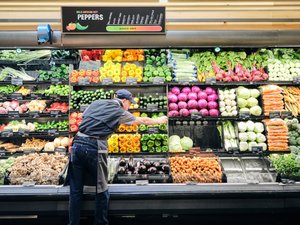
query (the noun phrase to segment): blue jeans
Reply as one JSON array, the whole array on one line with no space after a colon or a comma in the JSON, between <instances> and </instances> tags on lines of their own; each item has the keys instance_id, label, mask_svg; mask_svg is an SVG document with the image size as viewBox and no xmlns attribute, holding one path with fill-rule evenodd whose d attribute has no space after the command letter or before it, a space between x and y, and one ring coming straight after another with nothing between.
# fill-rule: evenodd
<instances>
[{"instance_id":1,"label":"blue jeans","mask_svg":"<svg viewBox=\"0 0 300 225\"><path fill-rule=\"evenodd\" d=\"M92 182L95 186L97 183L97 175L98 153L98 148L97 141L93 139L86 138L80 137L76 137L73 142L71 157L70 170L70 187L69 210L69 225L80 225L80 218L81 202L83 194L84 178L88 173L92 178ZM95 212L95 225L108 225L108 211L109 195L108 190L100 193L96 193L95 198L96 205Z\"/></svg>"}]
</instances>

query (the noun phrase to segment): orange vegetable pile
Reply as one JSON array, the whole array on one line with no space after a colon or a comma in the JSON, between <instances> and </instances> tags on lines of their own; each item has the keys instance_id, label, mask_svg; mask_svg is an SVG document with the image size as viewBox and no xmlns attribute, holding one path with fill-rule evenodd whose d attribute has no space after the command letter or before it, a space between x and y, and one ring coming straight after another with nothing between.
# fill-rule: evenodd
<instances>
[{"instance_id":1,"label":"orange vegetable pile","mask_svg":"<svg viewBox=\"0 0 300 225\"><path fill-rule=\"evenodd\" d=\"M282 95L283 89L276 85L264 85L266 86L262 86L262 93L264 109L264 113L267 117L271 111L283 111L284 107L283 98L283 93Z\"/></svg>"},{"instance_id":2,"label":"orange vegetable pile","mask_svg":"<svg viewBox=\"0 0 300 225\"><path fill-rule=\"evenodd\" d=\"M89 82L92 83L98 83L100 79L99 72L98 70L86 70L83 69L79 70L73 70L70 75L70 82L73 83L78 83L79 79L82 78L89 78Z\"/></svg>"},{"instance_id":3,"label":"orange vegetable pile","mask_svg":"<svg viewBox=\"0 0 300 225\"><path fill-rule=\"evenodd\" d=\"M139 153L140 151L140 141L141 135L139 134L113 134L108 140L108 147L109 153Z\"/></svg>"},{"instance_id":4,"label":"orange vegetable pile","mask_svg":"<svg viewBox=\"0 0 300 225\"><path fill-rule=\"evenodd\" d=\"M123 59L124 63L126 60L127 62L130 61L144 61L145 57L144 56L144 50L142 49L128 49L123 52Z\"/></svg>"},{"instance_id":5,"label":"orange vegetable pile","mask_svg":"<svg viewBox=\"0 0 300 225\"><path fill-rule=\"evenodd\" d=\"M268 138L267 139L268 143L268 147L269 151L288 151L288 128L284 120L275 118L277 119L266 119L262 121L266 124Z\"/></svg>"},{"instance_id":6,"label":"orange vegetable pile","mask_svg":"<svg viewBox=\"0 0 300 225\"><path fill-rule=\"evenodd\" d=\"M117 131L120 132L137 132L139 128L138 125L134 124L132 125L128 125L122 124L118 127Z\"/></svg>"}]
</instances>

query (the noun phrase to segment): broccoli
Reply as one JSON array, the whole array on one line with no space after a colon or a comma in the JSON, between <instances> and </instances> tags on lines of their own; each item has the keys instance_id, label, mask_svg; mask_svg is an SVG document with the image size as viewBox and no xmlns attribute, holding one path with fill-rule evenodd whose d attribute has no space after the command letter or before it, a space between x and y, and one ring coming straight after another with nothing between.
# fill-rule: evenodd
<instances>
[{"instance_id":1,"label":"broccoli","mask_svg":"<svg viewBox=\"0 0 300 225\"><path fill-rule=\"evenodd\" d=\"M292 145L297 145L297 141L295 137L294 136L290 136L289 139L289 144Z\"/></svg>"}]
</instances>

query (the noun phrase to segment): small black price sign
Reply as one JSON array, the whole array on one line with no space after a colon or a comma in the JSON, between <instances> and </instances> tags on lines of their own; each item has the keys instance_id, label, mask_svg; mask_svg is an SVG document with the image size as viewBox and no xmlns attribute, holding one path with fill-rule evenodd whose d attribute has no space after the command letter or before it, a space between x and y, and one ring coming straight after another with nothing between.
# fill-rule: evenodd
<instances>
[{"instance_id":1,"label":"small black price sign","mask_svg":"<svg viewBox=\"0 0 300 225\"><path fill-rule=\"evenodd\" d=\"M29 130L23 129L19 129L18 132L19 135L23 137L28 137L29 135Z\"/></svg>"},{"instance_id":2,"label":"small black price sign","mask_svg":"<svg viewBox=\"0 0 300 225\"><path fill-rule=\"evenodd\" d=\"M164 84L164 80L165 81L164 77L154 77L153 80L153 84Z\"/></svg>"},{"instance_id":3,"label":"small black price sign","mask_svg":"<svg viewBox=\"0 0 300 225\"><path fill-rule=\"evenodd\" d=\"M20 93L12 93L11 95L11 99L18 100L22 100L23 98L22 94Z\"/></svg>"},{"instance_id":4,"label":"small black price sign","mask_svg":"<svg viewBox=\"0 0 300 225\"><path fill-rule=\"evenodd\" d=\"M19 111L8 111L8 117L11 118L19 118L20 116Z\"/></svg>"},{"instance_id":5,"label":"small black price sign","mask_svg":"<svg viewBox=\"0 0 300 225\"><path fill-rule=\"evenodd\" d=\"M25 154L32 154L36 152L35 149L24 149L23 152Z\"/></svg>"},{"instance_id":6,"label":"small black price sign","mask_svg":"<svg viewBox=\"0 0 300 225\"><path fill-rule=\"evenodd\" d=\"M61 111L57 110L51 110L50 112L50 116L53 117L57 117L61 116L61 112L60 114Z\"/></svg>"},{"instance_id":7,"label":"small black price sign","mask_svg":"<svg viewBox=\"0 0 300 225\"><path fill-rule=\"evenodd\" d=\"M147 104L147 110L152 111L157 111L158 109L158 104Z\"/></svg>"},{"instance_id":8,"label":"small black price sign","mask_svg":"<svg viewBox=\"0 0 300 225\"><path fill-rule=\"evenodd\" d=\"M19 78L13 78L15 77L11 78L11 84L13 85L22 86L23 84L23 79Z\"/></svg>"},{"instance_id":9,"label":"small black price sign","mask_svg":"<svg viewBox=\"0 0 300 225\"><path fill-rule=\"evenodd\" d=\"M7 100L7 96L3 93L0 93L0 99L3 100Z\"/></svg>"},{"instance_id":10,"label":"small black price sign","mask_svg":"<svg viewBox=\"0 0 300 225\"><path fill-rule=\"evenodd\" d=\"M263 151L263 147L261 146L252 146L251 149L252 153L257 154L261 154Z\"/></svg>"},{"instance_id":11,"label":"small black price sign","mask_svg":"<svg viewBox=\"0 0 300 225\"><path fill-rule=\"evenodd\" d=\"M137 83L137 79L134 77L128 77L126 80L126 84L131 85L136 85Z\"/></svg>"},{"instance_id":12,"label":"small black price sign","mask_svg":"<svg viewBox=\"0 0 300 225\"><path fill-rule=\"evenodd\" d=\"M281 116L281 112L279 111L272 111L269 113L269 117L272 119L273 118L280 118Z\"/></svg>"},{"instance_id":13,"label":"small black price sign","mask_svg":"<svg viewBox=\"0 0 300 225\"><path fill-rule=\"evenodd\" d=\"M60 84L63 82L57 78L51 78L51 84Z\"/></svg>"},{"instance_id":14,"label":"small black price sign","mask_svg":"<svg viewBox=\"0 0 300 225\"><path fill-rule=\"evenodd\" d=\"M203 118L202 117L201 113L199 112L193 112L191 115L191 119L196 120Z\"/></svg>"},{"instance_id":15,"label":"small black price sign","mask_svg":"<svg viewBox=\"0 0 300 225\"><path fill-rule=\"evenodd\" d=\"M189 83L190 82L183 80L181 80L177 82L181 85L188 85Z\"/></svg>"},{"instance_id":16,"label":"small black price sign","mask_svg":"<svg viewBox=\"0 0 300 225\"><path fill-rule=\"evenodd\" d=\"M41 112L38 111L30 111L29 110L28 115L33 118L36 118L40 117L39 113Z\"/></svg>"},{"instance_id":17,"label":"small black price sign","mask_svg":"<svg viewBox=\"0 0 300 225\"><path fill-rule=\"evenodd\" d=\"M60 96L56 94L53 94L49 95L50 98L54 100L59 100L60 98Z\"/></svg>"},{"instance_id":18,"label":"small black price sign","mask_svg":"<svg viewBox=\"0 0 300 225\"><path fill-rule=\"evenodd\" d=\"M300 84L300 77L294 77L293 79L293 83L296 84Z\"/></svg>"},{"instance_id":19,"label":"small black price sign","mask_svg":"<svg viewBox=\"0 0 300 225\"><path fill-rule=\"evenodd\" d=\"M113 84L112 78L103 78L102 81L102 85L109 85Z\"/></svg>"},{"instance_id":20,"label":"small black price sign","mask_svg":"<svg viewBox=\"0 0 300 225\"><path fill-rule=\"evenodd\" d=\"M87 77L83 78L79 78L78 81L78 85L89 85L90 83L90 79Z\"/></svg>"},{"instance_id":21,"label":"small black price sign","mask_svg":"<svg viewBox=\"0 0 300 225\"><path fill-rule=\"evenodd\" d=\"M245 120L250 118L250 112L246 111L242 112L239 113L239 118L242 119L244 119Z\"/></svg>"},{"instance_id":22,"label":"small black price sign","mask_svg":"<svg viewBox=\"0 0 300 225\"><path fill-rule=\"evenodd\" d=\"M7 152L3 149L0 149L0 157L5 157Z\"/></svg>"},{"instance_id":23,"label":"small black price sign","mask_svg":"<svg viewBox=\"0 0 300 225\"><path fill-rule=\"evenodd\" d=\"M62 155L66 155L66 148L62 148L58 147L59 148L55 148L54 152L56 152Z\"/></svg>"},{"instance_id":24,"label":"small black price sign","mask_svg":"<svg viewBox=\"0 0 300 225\"><path fill-rule=\"evenodd\" d=\"M217 84L215 83L217 82L215 77L209 77L211 78L206 78L205 83L211 85Z\"/></svg>"},{"instance_id":25,"label":"small black price sign","mask_svg":"<svg viewBox=\"0 0 300 225\"><path fill-rule=\"evenodd\" d=\"M159 133L159 131L158 127L149 127L148 129L148 133L153 133L151 134L158 133Z\"/></svg>"},{"instance_id":26,"label":"small black price sign","mask_svg":"<svg viewBox=\"0 0 300 225\"><path fill-rule=\"evenodd\" d=\"M80 111L83 112L87 109L89 105L81 105L80 107Z\"/></svg>"},{"instance_id":27,"label":"small black price sign","mask_svg":"<svg viewBox=\"0 0 300 225\"><path fill-rule=\"evenodd\" d=\"M288 111L283 111L281 112L281 116L284 120L286 118L291 119L292 117L292 112Z\"/></svg>"},{"instance_id":28,"label":"small black price sign","mask_svg":"<svg viewBox=\"0 0 300 225\"><path fill-rule=\"evenodd\" d=\"M30 96L32 99L36 99L37 100L41 99L41 96L37 94L33 93L31 93Z\"/></svg>"},{"instance_id":29,"label":"small black price sign","mask_svg":"<svg viewBox=\"0 0 300 225\"><path fill-rule=\"evenodd\" d=\"M60 134L59 133L57 129L49 129L48 131L48 135L53 136Z\"/></svg>"},{"instance_id":30,"label":"small black price sign","mask_svg":"<svg viewBox=\"0 0 300 225\"><path fill-rule=\"evenodd\" d=\"M234 154L235 155L240 153L239 148L237 147L230 147L229 146L228 151L230 154Z\"/></svg>"},{"instance_id":31,"label":"small black price sign","mask_svg":"<svg viewBox=\"0 0 300 225\"><path fill-rule=\"evenodd\" d=\"M9 130L5 130L1 132L1 137L12 137L13 136L13 132L10 128Z\"/></svg>"},{"instance_id":32,"label":"small black price sign","mask_svg":"<svg viewBox=\"0 0 300 225\"><path fill-rule=\"evenodd\" d=\"M99 69L101 65L100 61L80 61L79 68L79 70L83 69L84 70L99 70Z\"/></svg>"}]
</instances>

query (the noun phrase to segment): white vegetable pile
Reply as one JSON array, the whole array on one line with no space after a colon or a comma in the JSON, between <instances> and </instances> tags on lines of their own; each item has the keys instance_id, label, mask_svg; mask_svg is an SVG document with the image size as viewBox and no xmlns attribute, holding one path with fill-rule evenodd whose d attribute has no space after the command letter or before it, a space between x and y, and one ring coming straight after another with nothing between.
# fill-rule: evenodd
<instances>
[{"instance_id":1,"label":"white vegetable pile","mask_svg":"<svg viewBox=\"0 0 300 225\"><path fill-rule=\"evenodd\" d=\"M231 147L232 148L236 148L238 147L237 138L236 134L235 129L231 121L227 121L223 122L224 140L224 146L225 150L229 151Z\"/></svg>"},{"instance_id":2,"label":"white vegetable pile","mask_svg":"<svg viewBox=\"0 0 300 225\"><path fill-rule=\"evenodd\" d=\"M235 89L227 89L223 90L219 90L219 104L221 116L225 116L223 117L230 116L237 116L238 112L237 111L236 92Z\"/></svg>"},{"instance_id":3,"label":"white vegetable pile","mask_svg":"<svg viewBox=\"0 0 300 225\"><path fill-rule=\"evenodd\" d=\"M171 52L168 56L169 64L173 69L173 71L174 81L179 82L197 82L197 68L194 62L190 61L186 53L173 53Z\"/></svg>"},{"instance_id":4,"label":"white vegetable pile","mask_svg":"<svg viewBox=\"0 0 300 225\"><path fill-rule=\"evenodd\" d=\"M239 138L239 145L240 151L251 151L253 146L262 146L263 150L263 151L267 151L266 138L264 134L263 135L264 130L264 126L263 123L259 122L255 122L248 120L250 121L244 122L238 122Z\"/></svg>"},{"instance_id":5,"label":"white vegetable pile","mask_svg":"<svg viewBox=\"0 0 300 225\"><path fill-rule=\"evenodd\" d=\"M260 116L262 113L262 109L259 105L258 98L260 95L260 91L257 89L249 89L241 86L237 88L237 101L240 113L241 112L248 112L252 115L256 116Z\"/></svg>"},{"instance_id":6,"label":"white vegetable pile","mask_svg":"<svg viewBox=\"0 0 300 225\"><path fill-rule=\"evenodd\" d=\"M268 64L269 80L274 81L292 81L293 79L294 78L300 76L300 60L286 60L286 62L283 62L277 59L273 59L275 60L271 60Z\"/></svg>"}]
</instances>

